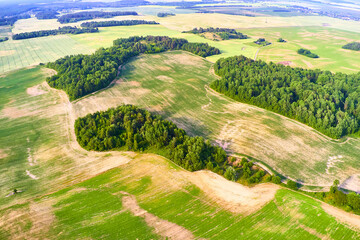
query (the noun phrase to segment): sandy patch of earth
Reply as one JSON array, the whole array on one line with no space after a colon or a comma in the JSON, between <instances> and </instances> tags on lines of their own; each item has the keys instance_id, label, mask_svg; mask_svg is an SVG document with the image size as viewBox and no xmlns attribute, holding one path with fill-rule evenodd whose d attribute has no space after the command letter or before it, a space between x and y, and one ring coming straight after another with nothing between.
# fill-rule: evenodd
<instances>
[{"instance_id":1,"label":"sandy patch of earth","mask_svg":"<svg viewBox=\"0 0 360 240\"><path fill-rule=\"evenodd\" d=\"M277 63L285 66L289 66L293 63L290 61L281 61L283 62L279 62Z\"/></svg>"},{"instance_id":2,"label":"sandy patch of earth","mask_svg":"<svg viewBox=\"0 0 360 240\"><path fill-rule=\"evenodd\" d=\"M9 56L14 54L15 52L15 50L7 50L5 51L0 51L0 55L1 57L5 56Z\"/></svg>"},{"instance_id":3,"label":"sandy patch of earth","mask_svg":"<svg viewBox=\"0 0 360 240\"><path fill-rule=\"evenodd\" d=\"M19 109L15 107L5 107L2 111L2 113L3 117L7 118L14 119L31 115L31 112L28 110L23 109Z\"/></svg>"},{"instance_id":4,"label":"sandy patch of earth","mask_svg":"<svg viewBox=\"0 0 360 240\"><path fill-rule=\"evenodd\" d=\"M194 239L193 234L188 230L176 224L160 218L150 213L143 209L139 206L135 197L125 192L121 192L126 195L122 197L123 207L131 212L134 216L138 216L144 219L148 226L154 228L155 232L160 235L167 239L180 239L178 240L187 239Z\"/></svg>"},{"instance_id":5,"label":"sandy patch of earth","mask_svg":"<svg viewBox=\"0 0 360 240\"><path fill-rule=\"evenodd\" d=\"M340 222L345 223L356 228L360 230L360 216L346 212L345 211L325 203L322 203L322 207L326 213L333 216Z\"/></svg>"},{"instance_id":6,"label":"sandy patch of earth","mask_svg":"<svg viewBox=\"0 0 360 240\"><path fill-rule=\"evenodd\" d=\"M189 179L203 191L212 199L216 201L219 205L232 212L247 215L257 211L274 198L279 186L270 183L260 184L252 188L227 180L223 177L216 174L210 171L204 170L189 174Z\"/></svg>"},{"instance_id":7,"label":"sandy patch of earth","mask_svg":"<svg viewBox=\"0 0 360 240\"><path fill-rule=\"evenodd\" d=\"M29 94L31 96L36 96L41 95L46 93L46 91L42 89L39 88L40 86L41 85L37 85L26 89L27 94Z\"/></svg>"},{"instance_id":8,"label":"sandy patch of earth","mask_svg":"<svg viewBox=\"0 0 360 240\"><path fill-rule=\"evenodd\" d=\"M0 149L0 159L3 159L7 157L9 155L3 151L5 150Z\"/></svg>"}]
</instances>

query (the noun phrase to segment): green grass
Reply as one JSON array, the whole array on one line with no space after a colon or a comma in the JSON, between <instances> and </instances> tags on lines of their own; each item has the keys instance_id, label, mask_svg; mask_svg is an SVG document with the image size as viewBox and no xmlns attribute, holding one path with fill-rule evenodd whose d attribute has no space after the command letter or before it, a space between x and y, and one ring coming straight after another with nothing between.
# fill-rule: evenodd
<instances>
[{"instance_id":1,"label":"green grass","mask_svg":"<svg viewBox=\"0 0 360 240\"><path fill-rule=\"evenodd\" d=\"M0 74L6 72L36 64L49 62L50 61L54 61L61 57L63 57L67 55L85 53L90 53L94 50L89 47L82 45L77 42L68 36L64 35L59 36L55 36L13 41L13 40L6 41L0 43Z\"/></svg>"},{"instance_id":2,"label":"green grass","mask_svg":"<svg viewBox=\"0 0 360 240\"><path fill-rule=\"evenodd\" d=\"M153 158L148 156L137 159L122 167L113 169L83 182L47 196L35 200L38 207L51 204L51 213L56 218L51 221L48 229L41 232L37 237L63 239L85 239L90 238L115 239L155 239L159 238L141 217L134 215L123 207L122 202L124 191L135 196L141 208L158 217L176 224L192 232L196 238L221 239L316 239L320 238L343 239L359 239L359 233L338 222L324 211L320 202L302 194L285 189L279 189L273 200L251 215L245 216L229 212L210 199L201 189L190 183L186 177L180 174L185 170L175 170L173 163L157 157ZM18 221L15 225L24 233L29 231L28 227L32 222L25 224L26 216L21 225ZM16 211L28 211L28 204L16 209ZM5 216L15 209L9 209L2 212ZM172 183L173 179L177 182L176 187ZM141 170L137 164L144 164Z\"/></svg>"},{"instance_id":3,"label":"green grass","mask_svg":"<svg viewBox=\"0 0 360 240\"><path fill-rule=\"evenodd\" d=\"M360 53L342 49L342 46L348 43L359 39L360 34L352 32L336 29L321 27L293 27L289 28L270 28L248 29L240 30L251 36L255 36L264 37L274 44L261 49L258 55L258 59L262 59L268 61L279 62L290 61L292 66L307 68L319 68L323 70L328 70L333 72L356 73L360 70L360 66L358 63L360 60ZM312 59L305 56L298 55L296 51L300 48L308 49L321 57L317 59ZM286 43L280 43L275 40L281 37L287 41Z\"/></svg>"},{"instance_id":4,"label":"green grass","mask_svg":"<svg viewBox=\"0 0 360 240\"><path fill-rule=\"evenodd\" d=\"M254 39L234 40L229 40L216 42L191 33L182 33L176 30L172 30L161 25L138 25L136 26L124 26L101 28L99 33L84 34L78 35L72 35L71 37L82 44L95 49L102 47L107 47L112 46L113 39L122 38L126 38L132 36L145 36L149 35L160 36L166 36L180 38L184 38L191 42L200 42L207 43L212 46L220 49L221 54L208 57L207 59L214 62L221 57L228 57L236 55L244 55L253 59L257 50L257 47L247 45L247 43L252 42Z\"/></svg>"},{"instance_id":5,"label":"green grass","mask_svg":"<svg viewBox=\"0 0 360 240\"><path fill-rule=\"evenodd\" d=\"M12 73L1 79L0 84L0 111L2 111L0 122L0 149L8 155L0 160L0 177L2 181L0 192L2 196L7 195L13 188L20 188L22 191L27 190L22 194L28 196L38 191L40 187L38 183L30 178L26 174L26 170L30 170L35 175L43 170L38 167L32 167L28 165L28 153L33 154L34 149L41 143L47 142L53 135L48 132L46 126L51 123L45 119L32 116L25 116L17 118L11 118L3 114L5 109L16 105L21 106L34 103L37 100L41 100L36 102L42 107L41 96L30 99L26 93L26 89L31 86L41 83L44 79L44 73L37 68L34 68ZM1 198L0 203L8 202L11 199Z\"/></svg>"},{"instance_id":6,"label":"green grass","mask_svg":"<svg viewBox=\"0 0 360 240\"><path fill-rule=\"evenodd\" d=\"M328 139L309 127L271 112L247 105L235 102L216 93L207 91L205 87L217 77L210 73L212 64L207 61L192 55L180 52L169 52L155 55L142 55L124 66L121 74L123 82L89 97L74 102L74 108L82 117L91 111L105 110L123 103L131 103L158 113L176 123L179 127L183 128L191 135L199 135L212 140L222 140L229 143L229 151L254 157L265 163L281 174L314 185L331 185L334 179L344 180L351 175L356 173L355 169L359 169L358 150L360 143L359 139L351 139L346 142L338 142ZM326 171L329 157L342 155L341 162L336 162L334 166Z\"/></svg>"}]
</instances>

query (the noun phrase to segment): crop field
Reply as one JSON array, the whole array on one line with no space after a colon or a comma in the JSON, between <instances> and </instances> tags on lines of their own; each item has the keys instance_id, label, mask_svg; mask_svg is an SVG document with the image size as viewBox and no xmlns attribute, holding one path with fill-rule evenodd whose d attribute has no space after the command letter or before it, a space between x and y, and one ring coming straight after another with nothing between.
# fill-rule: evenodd
<instances>
[{"instance_id":1,"label":"crop field","mask_svg":"<svg viewBox=\"0 0 360 240\"><path fill-rule=\"evenodd\" d=\"M112 46L113 40L120 38L126 38L132 36L145 36L149 35L160 36L166 36L180 38L184 38L191 42L198 42L207 43L212 46L219 48L222 54L208 57L207 59L214 62L221 57L228 57L236 55L244 55L251 58L254 57L258 47L247 45L255 39L234 40L218 41L218 42L207 39L194 34L184 33L174 30L172 30L160 25L140 25L129 27L125 26L101 28L99 33L72 35L71 37L78 42L84 45L87 45L92 48L96 49L102 47L107 47Z\"/></svg>"},{"instance_id":2,"label":"crop field","mask_svg":"<svg viewBox=\"0 0 360 240\"><path fill-rule=\"evenodd\" d=\"M4 207L18 203L37 195L60 189L79 179L88 178L106 170L130 160L131 154L117 152L110 155L103 153L87 152L78 146L73 131L73 121L69 113L71 108L66 95L62 92L51 89L45 82L45 78L54 72L36 67L14 72L0 78L0 170L0 197L0 206ZM6 196L15 188L23 192L15 199Z\"/></svg>"},{"instance_id":3,"label":"crop field","mask_svg":"<svg viewBox=\"0 0 360 240\"><path fill-rule=\"evenodd\" d=\"M56 60L67 55L84 53L88 54L95 50L90 47L80 44L68 36L64 35L57 35L59 36L44 37L31 39L19 40L11 40L0 43L0 74L17 69L29 66Z\"/></svg>"},{"instance_id":4,"label":"crop field","mask_svg":"<svg viewBox=\"0 0 360 240\"><path fill-rule=\"evenodd\" d=\"M254 197L260 197L254 188L245 188L240 192L232 187L233 183L206 171L191 173L181 169L164 158L150 154L144 155L140 154L127 164L117 167L95 177L53 193L36 198L27 203L15 205L10 208L0 210L1 214L0 235L3 239L10 238L20 239L25 236L31 236L35 238L75 239L121 238L164 239L166 235L172 239L192 239L196 238L229 239L239 238L250 239L299 239L303 238L310 239L328 238L333 239L358 239L360 234L355 230L356 225L348 225L347 218L339 219L327 213L330 207L308 197L292 191L283 189L278 190L278 186L271 184L264 184L257 186L262 188L261 194L269 194L269 198L259 206L247 206L245 202L238 201L238 194L244 195L253 193ZM209 191L215 184L221 184L223 195ZM227 210L226 206L231 207L232 211ZM221 198L225 193L227 198ZM246 214L242 211L246 208Z\"/></svg>"},{"instance_id":5,"label":"crop field","mask_svg":"<svg viewBox=\"0 0 360 240\"><path fill-rule=\"evenodd\" d=\"M259 53L257 57L266 61L278 62L295 67L312 68L318 68L335 72L355 73L360 71L360 52L342 49L342 46L349 42L358 41L360 37L360 33L349 32L331 28L317 27L293 27L291 28L270 28L246 29L240 30L249 35L256 37L264 37L273 44L271 45L260 49ZM296 51L300 48L306 48L319 55L321 58L314 59L299 55ZM280 37L286 40L286 43L279 43L275 41Z\"/></svg>"},{"instance_id":6,"label":"crop field","mask_svg":"<svg viewBox=\"0 0 360 240\"><path fill-rule=\"evenodd\" d=\"M320 134L311 128L295 121L253 106L236 102L228 99L210 90L207 85L216 78L212 72L211 63L199 57L183 52L168 52L154 55L142 55L130 63L125 65L122 71L122 79L115 82L112 87L93 95L74 102L74 106L76 117L83 116L90 112L106 109L117 106L122 103L131 103L158 113L173 121L192 135L199 135L209 138L229 151L233 153L249 155L265 163L284 175L311 185L330 186L336 177L342 181L353 175L358 174L359 165L358 154L360 147L360 140L351 138L334 141ZM349 183L350 189L358 189L358 185Z\"/></svg>"}]
</instances>

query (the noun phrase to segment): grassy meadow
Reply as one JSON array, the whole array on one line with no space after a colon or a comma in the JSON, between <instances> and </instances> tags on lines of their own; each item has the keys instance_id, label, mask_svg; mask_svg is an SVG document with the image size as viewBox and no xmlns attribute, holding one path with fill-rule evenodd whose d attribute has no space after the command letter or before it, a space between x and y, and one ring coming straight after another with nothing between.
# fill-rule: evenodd
<instances>
[{"instance_id":1,"label":"grassy meadow","mask_svg":"<svg viewBox=\"0 0 360 240\"><path fill-rule=\"evenodd\" d=\"M12 72L0 78L0 182L0 207L4 207L28 200L37 195L60 189L76 181L92 176L130 160L129 154L117 152L110 156L103 153L87 152L78 146L73 131L73 121L71 109L66 95L62 92L50 88L45 82L45 77L55 73L48 69L36 67ZM15 199L6 196L16 188L23 193Z\"/></svg>"},{"instance_id":2,"label":"grassy meadow","mask_svg":"<svg viewBox=\"0 0 360 240\"><path fill-rule=\"evenodd\" d=\"M191 177L194 173L190 173L160 157L152 155L139 155L127 164L110 170L97 176L61 190L35 199L27 203L0 210L2 218L7 218L6 223L0 224L0 236L4 239L14 239L29 236L36 238L67 239L92 239L96 238L111 239L117 238L136 239L163 239L167 236L173 236L175 240L185 236L189 238L230 239L240 238L245 239L299 239L303 238L310 239L359 239L359 233L347 225L326 212L326 208L318 201L291 190L281 189L276 192L271 200L260 209L244 215L224 209L215 199L213 195L203 191L203 187ZM241 207L230 201L229 205Z\"/></svg>"},{"instance_id":3,"label":"grassy meadow","mask_svg":"<svg viewBox=\"0 0 360 240\"><path fill-rule=\"evenodd\" d=\"M56 60L67 55L78 54L89 54L95 50L87 46L79 43L66 35L57 35L59 36L54 36L20 40L11 40L0 43L0 74L17 69L29 66Z\"/></svg>"},{"instance_id":4,"label":"grassy meadow","mask_svg":"<svg viewBox=\"0 0 360 240\"><path fill-rule=\"evenodd\" d=\"M360 52L342 49L342 46L350 42L357 41L360 39L360 34L326 27L293 27L289 28L273 28L245 29L239 30L255 38L260 37L264 37L273 44L271 45L260 49L257 58L267 61L267 62L272 61L276 63L281 62L288 64L293 67L312 68L317 68L334 72L357 73L360 69ZM308 49L314 53L318 54L321 58L313 59L297 54L297 49L304 48ZM280 37L286 40L286 43L280 43L276 41Z\"/></svg>"},{"instance_id":5,"label":"grassy meadow","mask_svg":"<svg viewBox=\"0 0 360 240\"><path fill-rule=\"evenodd\" d=\"M343 180L358 172L359 167L358 154L360 147L360 140L351 138L338 141L334 141L320 134L313 129L295 121L256 107L236 102L214 92L206 86L216 78L212 71L212 63L202 58L181 51L174 51L160 54L140 56L123 67L120 79L110 88L74 102L75 113L77 117L84 116L88 113L115 107L122 103L134 104L156 112L173 121L192 135L200 135L210 139L226 148L229 152L249 155L262 162L284 175L311 185L330 186L336 178Z\"/></svg>"}]
</instances>

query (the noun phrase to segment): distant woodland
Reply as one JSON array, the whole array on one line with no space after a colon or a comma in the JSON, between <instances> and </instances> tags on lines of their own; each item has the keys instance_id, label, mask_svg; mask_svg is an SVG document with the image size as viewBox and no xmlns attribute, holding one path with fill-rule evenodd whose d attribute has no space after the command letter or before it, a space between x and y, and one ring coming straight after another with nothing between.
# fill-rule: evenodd
<instances>
[{"instance_id":1,"label":"distant woodland","mask_svg":"<svg viewBox=\"0 0 360 240\"><path fill-rule=\"evenodd\" d=\"M269 42L264 38L260 38L255 41L253 42L256 44L262 46L266 46L271 45L271 42Z\"/></svg>"},{"instance_id":2,"label":"distant woodland","mask_svg":"<svg viewBox=\"0 0 360 240\"><path fill-rule=\"evenodd\" d=\"M72 34L91 33L97 32L100 31L96 28L80 28L67 26L65 27L59 27L58 29L52 30L44 30L31 32L27 32L16 34L13 35L13 39L16 40L26 39L33 38L63 34Z\"/></svg>"},{"instance_id":3,"label":"distant woodland","mask_svg":"<svg viewBox=\"0 0 360 240\"><path fill-rule=\"evenodd\" d=\"M306 124L333 138L339 138L343 136L355 133L359 131L360 118L360 73L354 74L332 73L328 71L314 70L287 67L279 64L271 63L266 63L262 61L254 61L243 56L237 56L224 59L219 59L214 66L215 72L222 78L211 83L211 88L236 100L258 106L297 120Z\"/></svg>"},{"instance_id":4,"label":"distant woodland","mask_svg":"<svg viewBox=\"0 0 360 240\"><path fill-rule=\"evenodd\" d=\"M154 21L138 20L123 20L121 21L109 21L91 22L85 22L81 24L81 27L93 28L102 27L121 26L142 25L140 24L160 24Z\"/></svg>"},{"instance_id":5,"label":"distant woodland","mask_svg":"<svg viewBox=\"0 0 360 240\"><path fill-rule=\"evenodd\" d=\"M195 171L203 169L208 169L226 177L228 179L234 181L241 180L250 183L256 183L266 181L272 181L280 184L280 179L278 176L272 177L259 168L254 167L253 163L243 159L238 164L234 165L235 158L228 157L225 151L220 147L211 145L209 141L205 140L201 137L191 137L187 135L183 129L179 129L175 124L149 112L131 105L123 105L116 108L112 108L105 111L89 114L82 118L78 118L75 123L75 132L77 140L82 147L88 150L102 151L115 150L128 150L140 152L151 152L160 154L169 159L178 165L190 171Z\"/></svg>"},{"instance_id":6,"label":"distant woodland","mask_svg":"<svg viewBox=\"0 0 360 240\"><path fill-rule=\"evenodd\" d=\"M58 18L58 21L63 24L66 23L71 23L86 20L100 18L111 18L116 16L133 15L138 15L136 12L132 11L117 11L111 12L91 11L82 11L84 12L80 12L63 15Z\"/></svg>"},{"instance_id":7,"label":"distant woodland","mask_svg":"<svg viewBox=\"0 0 360 240\"><path fill-rule=\"evenodd\" d=\"M43 19L56 19L57 17L58 12L54 10L46 10L36 13L35 17L40 20Z\"/></svg>"},{"instance_id":8,"label":"distant woodland","mask_svg":"<svg viewBox=\"0 0 360 240\"><path fill-rule=\"evenodd\" d=\"M12 26L17 20L22 19L26 19L32 17L28 14L20 14L15 16L3 18L0 17L0 26L10 25Z\"/></svg>"},{"instance_id":9,"label":"distant woodland","mask_svg":"<svg viewBox=\"0 0 360 240\"><path fill-rule=\"evenodd\" d=\"M184 33L202 34L208 32L217 34L222 40L235 39L247 39L248 37L248 36L236 31L235 29L225 28L211 28L213 27L207 28L201 28L201 26L198 30L198 28L194 28L193 30L188 31L184 31Z\"/></svg>"},{"instance_id":10,"label":"distant woodland","mask_svg":"<svg viewBox=\"0 0 360 240\"><path fill-rule=\"evenodd\" d=\"M220 50L203 43L190 43L186 40L177 38L146 36L148 37L134 37L118 39L114 41L114 46L107 48L102 48L98 50L93 54L89 55L83 55L67 56L52 63L48 63L47 67L54 69L59 73L47 79L50 86L55 88L64 90L68 95L71 101L108 86L116 77L119 66L127 62L130 58L138 55L142 53L157 53L169 50L182 50L190 52L203 57L219 54Z\"/></svg>"},{"instance_id":11,"label":"distant woodland","mask_svg":"<svg viewBox=\"0 0 360 240\"><path fill-rule=\"evenodd\" d=\"M0 37L0 42L3 42L9 40L9 38L7 37Z\"/></svg>"},{"instance_id":12,"label":"distant woodland","mask_svg":"<svg viewBox=\"0 0 360 240\"><path fill-rule=\"evenodd\" d=\"M161 12L156 15L159 17L164 17L171 16L175 16L175 14L173 13Z\"/></svg>"},{"instance_id":13,"label":"distant woodland","mask_svg":"<svg viewBox=\"0 0 360 240\"><path fill-rule=\"evenodd\" d=\"M306 56L310 58L319 58L319 56L317 54L313 53L309 50L301 48L297 51L298 54Z\"/></svg>"},{"instance_id":14,"label":"distant woodland","mask_svg":"<svg viewBox=\"0 0 360 240\"><path fill-rule=\"evenodd\" d=\"M345 45L341 48L346 49L357 51L360 51L360 42L351 42L353 43L349 43Z\"/></svg>"}]
</instances>

